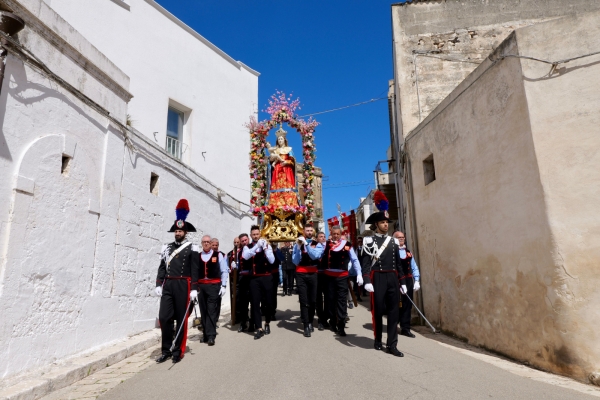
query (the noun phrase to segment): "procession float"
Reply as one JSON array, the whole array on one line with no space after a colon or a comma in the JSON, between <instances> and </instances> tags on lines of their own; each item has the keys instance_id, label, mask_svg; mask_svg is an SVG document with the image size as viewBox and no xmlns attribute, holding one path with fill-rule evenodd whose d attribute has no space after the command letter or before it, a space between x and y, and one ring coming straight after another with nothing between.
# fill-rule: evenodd
<instances>
[{"instance_id":1,"label":"procession float","mask_svg":"<svg viewBox=\"0 0 600 400\"><path fill-rule=\"evenodd\" d=\"M278 91L269 99L269 105L265 111L269 114L270 118L259 122L255 117L250 117L250 122L246 125L249 130L251 147L250 158L251 197L250 201L252 213L257 217L261 230L261 237L273 242L295 241L302 233L305 224L311 223L314 217L314 176L315 151L314 133L318 122L311 117L306 121L295 114L299 109L300 101ZM287 134L284 125L300 133L302 144L302 185L300 189L297 179L297 158L288 142ZM275 134L275 142L272 146L266 138L272 130Z\"/></svg>"}]
</instances>

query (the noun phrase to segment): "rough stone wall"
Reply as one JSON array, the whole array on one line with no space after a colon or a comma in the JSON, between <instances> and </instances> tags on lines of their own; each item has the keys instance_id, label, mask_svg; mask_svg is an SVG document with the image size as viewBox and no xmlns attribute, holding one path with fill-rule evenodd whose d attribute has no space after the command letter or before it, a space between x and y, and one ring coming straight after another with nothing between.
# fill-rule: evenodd
<instances>
[{"instance_id":1,"label":"rough stone wall","mask_svg":"<svg viewBox=\"0 0 600 400\"><path fill-rule=\"evenodd\" d=\"M188 218L200 231L219 238L226 252L233 237L250 224L250 220L241 209L247 207L228 196L219 199L216 188L194 171L166 155L164 151L140 135L129 133L127 147L123 134L101 114L85 104L64 88L10 54L0 100L0 247L0 308L3 314L0 329L0 376L4 382L21 374L153 328L160 300L153 295L161 245L174 239L167 231L175 218L174 209L178 198L188 198L192 210ZM19 36L34 54L39 54L59 76L78 76L77 88L87 96L100 99L108 108L123 111L115 117L125 121L126 100L97 79L98 66L107 61L98 51L88 51L86 65L74 63L71 55L64 52L69 40L76 47L84 49L86 41L42 3L27 17L38 18L37 31L29 27ZM150 193L151 173L159 176L158 189ZM126 83L128 77L115 69L122 83ZM52 45L46 40L49 36L59 41ZM53 32L43 21L53 21ZM222 310L229 308L227 295Z\"/></svg>"},{"instance_id":2,"label":"rough stone wall","mask_svg":"<svg viewBox=\"0 0 600 400\"><path fill-rule=\"evenodd\" d=\"M563 346L546 346L540 350L544 357L552 360L563 373L583 378L594 371L600 376L600 270L600 209L598 201L600 197L600 55L560 64L550 76L551 65L521 59L525 91L528 101L532 133L554 246L552 271L543 276L544 284L556 290L548 293L547 301L561 320L552 327L560 332ZM600 11L536 25L517 31L517 39L520 53L543 59L560 60L600 51ZM553 36L551 45L542 39Z\"/></svg>"},{"instance_id":3,"label":"rough stone wall","mask_svg":"<svg viewBox=\"0 0 600 400\"><path fill-rule=\"evenodd\" d=\"M600 300L595 289L599 286L600 244L598 240L598 161L593 149L599 148L600 56L567 63L547 77L551 65L510 58L493 63L487 59L455 89L407 138L405 146L410 162L417 236L423 288L422 293L426 315L446 331L493 350L544 369L585 380L600 370L598 339ZM550 21L518 30L501 43L492 55L494 59L506 54L529 55L546 59L562 59L600 50L598 24L600 12L582 16ZM424 161L433 154L436 179L426 185ZM557 34L561 40L549 42L542 39Z\"/></svg>"},{"instance_id":4,"label":"rough stone wall","mask_svg":"<svg viewBox=\"0 0 600 400\"><path fill-rule=\"evenodd\" d=\"M552 18L577 13L600 9L600 2L593 0L577 0L566 2L559 0L505 0L493 1L471 0L449 0L445 1L424 1L392 6L394 48L395 78L397 85L396 108L400 114L398 132L400 142L462 81L515 29Z\"/></svg>"}]
</instances>

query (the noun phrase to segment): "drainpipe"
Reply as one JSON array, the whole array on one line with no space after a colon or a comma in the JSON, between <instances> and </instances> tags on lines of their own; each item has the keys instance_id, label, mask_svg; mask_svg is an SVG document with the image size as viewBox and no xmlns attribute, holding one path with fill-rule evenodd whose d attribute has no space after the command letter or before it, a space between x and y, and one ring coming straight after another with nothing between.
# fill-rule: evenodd
<instances>
[{"instance_id":1,"label":"drainpipe","mask_svg":"<svg viewBox=\"0 0 600 400\"><path fill-rule=\"evenodd\" d=\"M0 31L7 35L11 37L16 34L24 28L25 24L23 20L19 17L11 12L5 11L0 11ZM6 48L5 48L7 41L5 38L0 38L0 93L1 95L2 86L5 72L6 60L8 52Z\"/></svg>"}]
</instances>

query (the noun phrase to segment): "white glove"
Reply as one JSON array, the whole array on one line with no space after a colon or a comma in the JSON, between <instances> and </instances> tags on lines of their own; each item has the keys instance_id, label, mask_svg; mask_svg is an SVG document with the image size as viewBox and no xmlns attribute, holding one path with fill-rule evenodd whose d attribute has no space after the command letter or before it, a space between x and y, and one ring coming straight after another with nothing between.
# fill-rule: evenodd
<instances>
[{"instance_id":1,"label":"white glove","mask_svg":"<svg viewBox=\"0 0 600 400\"><path fill-rule=\"evenodd\" d=\"M197 290L192 290L190 293L190 299L193 300L197 299L198 294Z\"/></svg>"},{"instance_id":2,"label":"white glove","mask_svg":"<svg viewBox=\"0 0 600 400\"><path fill-rule=\"evenodd\" d=\"M236 262L234 260L231 264L231 268L233 269L237 269L238 267Z\"/></svg>"},{"instance_id":3,"label":"white glove","mask_svg":"<svg viewBox=\"0 0 600 400\"><path fill-rule=\"evenodd\" d=\"M357 278L357 284L360 286L362 286L364 282L363 277L360 275L358 275Z\"/></svg>"},{"instance_id":4,"label":"white glove","mask_svg":"<svg viewBox=\"0 0 600 400\"><path fill-rule=\"evenodd\" d=\"M373 285L370 283L366 284L365 283L364 288L365 290L370 293L373 293L374 291Z\"/></svg>"},{"instance_id":5,"label":"white glove","mask_svg":"<svg viewBox=\"0 0 600 400\"><path fill-rule=\"evenodd\" d=\"M155 289L155 292L158 297L161 297L162 295L162 288L161 286L157 286Z\"/></svg>"},{"instance_id":6,"label":"white glove","mask_svg":"<svg viewBox=\"0 0 600 400\"><path fill-rule=\"evenodd\" d=\"M415 281L413 290L416 291L418 291L420 288L420 283L419 281Z\"/></svg>"},{"instance_id":7,"label":"white glove","mask_svg":"<svg viewBox=\"0 0 600 400\"><path fill-rule=\"evenodd\" d=\"M257 246L258 246L264 249L266 245L266 241L263 239L259 239L257 242Z\"/></svg>"},{"instance_id":8,"label":"white glove","mask_svg":"<svg viewBox=\"0 0 600 400\"><path fill-rule=\"evenodd\" d=\"M406 285L401 285L400 292L405 295L407 293L407 289Z\"/></svg>"},{"instance_id":9,"label":"white glove","mask_svg":"<svg viewBox=\"0 0 600 400\"><path fill-rule=\"evenodd\" d=\"M219 293L219 294L222 298L226 293L226 287L221 286Z\"/></svg>"}]
</instances>

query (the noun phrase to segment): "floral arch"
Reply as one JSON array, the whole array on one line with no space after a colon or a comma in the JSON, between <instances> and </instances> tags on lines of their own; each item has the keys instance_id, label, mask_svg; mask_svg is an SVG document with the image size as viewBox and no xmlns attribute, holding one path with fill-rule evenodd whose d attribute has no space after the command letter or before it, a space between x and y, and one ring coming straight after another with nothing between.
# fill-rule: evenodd
<instances>
[{"instance_id":1,"label":"floral arch","mask_svg":"<svg viewBox=\"0 0 600 400\"><path fill-rule=\"evenodd\" d=\"M295 114L300 104L299 99L293 100L282 92L278 91L269 99L269 105L266 111L270 115L270 119L258 122L253 116L245 127L249 128L251 147L250 153L251 205L251 210L255 216L259 217L261 224L270 219L264 216L277 215L282 219L284 214L292 214L296 217L301 214L307 222L311 222L314 217L314 164L316 157L315 152L314 135L315 129L318 124L312 117L307 120L302 119ZM303 179L302 186L304 194L303 204L293 205L269 205L270 192L269 183L269 157L267 153L267 137L270 130L285 122L301 135L302 145L303 166L302 175Z\"/></svg>"}]
</instances>

